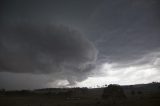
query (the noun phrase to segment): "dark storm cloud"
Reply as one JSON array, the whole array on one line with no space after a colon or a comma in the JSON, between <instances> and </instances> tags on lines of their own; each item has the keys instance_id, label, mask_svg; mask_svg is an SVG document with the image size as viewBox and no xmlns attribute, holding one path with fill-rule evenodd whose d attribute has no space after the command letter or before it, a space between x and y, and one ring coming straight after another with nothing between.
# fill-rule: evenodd
<instances>
[{"instance_id":1,"label":"dark storm cloud","mask_svg":"<svg viewBox=\"0 0 160 106\"><path fill-rule=\"evenodd\" d=\"M1 72L0 77L0 88L4 88L8 90L23 89L33 89L40 88L49 87L48 84L48 82L52 81L51 80L51 78L47 78L50 76L44 75L29 74L21 73L15 73Z\"/></svg>"},{"instance_id":2,"label":"dark storm cloud","mask_svg":"<svg viewBox=\"0 0 160 106\"><path fill-rule=\"evenodd\" d=\"M73 23L84 23L91 11L93 11L97 3L94 2L97 0L82 1L78 1L72 0L69 1L63 0L58 1L54 0L14 0L16 1L8 0L2 0L0 6L1 10L0 11L1 16L0 19L0 71L1 71L0 75L4 77L0 77L1 82L0 83L1 87L12 88L22 88L21 83L24 79L21 77L21 73L28 78L28 84L31 88L42 85L45 82L49 82L44 79L39 81L42 83L32 84L32 79L34 82L37 77L38 79L40 74L45 74L52 79L53 82L57 81L54 83L55 87L58 79L64 80L68 80L70 84L75 84L76 81L81 81L86 79L91 70L95 67L95 63L97 51L91 41L87 40L86 36L78 32L82 32L80 31L74 30L74 26L70 25ZM35 78L27 76L30 76L26 73L35 74ZM58 26L53 26L47 25L48 23L58 24ZM11 74L3 74L3 72L8 72ZM7 78L10 77L12 81ZM92 4L89 3L92 1ZM62 26L66 25L67 27ZM87 6L90 5L90 7ZM17 76L17 78L14 77Z\"/></svg>"},{"instance_id":3,"label":"dark storm cloud","mask_svg":"<svg viewBox=\"0 0 160 106\"><path fill-rule=\"evenodd\" d=\"M77 81L82 80L86 77L80 77L84 75L94 67L94 63L96 59L97 51L92 43L88 40L82 34L77 31L67 27L65 27L61 25L57 26L47 25L40 25L24 24L20 24L22 25L6 26L2 28L1 27L0 46L0 71L6 71L16 73L38 73L42 74L55 73L59 73L58 76L61 76L61 74L67 79L72 83L75 82L71 80L73 80ZM71 77L74 76L74 78Z\"/></svg>"},{"instance_id":4,"label":"dark storm cloud","mask_svg":"<svg viewBox=\"0 0 160 106\"><path fill-rule=\"evenodd\" d=\"M72 24L82 24L87 23L88 19L88 18L94 9L95 9L96 5L101 3L103 1L97 2L97 0L55 0L13 0L2 0L3 2L3 4L1 4L2 11L1 16L1 23L5 24L10 23L33 22L32 23L55 23L60 23L65 24L63 23Z\"/></svg>"},{"instance_id":5,"label":"dark storm cloud","mask_svg":"<svg viewBox=\"0 0 160 106\"><path fill-rule=\"evenodd\" d=\"M44 74L53 73L53 81L60 79L67 79L73 85L77 81L81 81L85 79L89 76L91 76L92 71L89 71L94 68L94 63L95 59L98 50L97 65L106 63L117 64L117 67L124 67L141 65L146 64L156 64L155 67L158 67L159 61L159 55L151 55L149 54L159 53L160 43L160 6L160 0L66 0L14 0L3 0L0 4L0 15L1 13L0 22L1 26L0 39L0 71L5 71L17 73L39 73ZM57 24L63 24L60 26L49 26L48 23ZM78 32L83 32L85 36L83 36ZM9 74L4 74L2 75L6 76ZM7 82L7 78L6 81L4 79L3 82ZM54 36L58 34L60 36Z\"/></svg>"},{"instance_id":6,"label":"dark storm cloud","mask_svg":"<svg viewBox=\"0 0 160 106\"><path fill-rule=\"evenodd\" d=\"M160 31L160 12L159 14L160 6L159 8L160 2L157 0L119 0L109 1L110 0L106 1L99 7L96 10L92 15L90 24L91 23L92 25L90 29L92 32L91 36L100 51L100 53L99 57L105 61L112 62L125 63L131 62L134 60L138 59L151 52L157 51L158 48L160 48L160 35L159 37Z\"/></svg>"}]
</instances>

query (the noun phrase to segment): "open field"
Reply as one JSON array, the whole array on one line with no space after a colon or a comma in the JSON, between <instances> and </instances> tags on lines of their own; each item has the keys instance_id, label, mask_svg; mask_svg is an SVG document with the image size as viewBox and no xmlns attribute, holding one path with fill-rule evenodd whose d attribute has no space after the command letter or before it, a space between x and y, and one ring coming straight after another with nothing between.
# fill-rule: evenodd
<instances>
[{"instance_id":1,"label":"open field","mask_svg":"<svg viewBox=\"0 0 160 106\"><path fill-rule=\"evenodd\" d=\"M79 88L75 90L76 92L72 92L72 95L69 95L65 93L57 93L59 94L51 93L42 93L33 91L30 93L6 93L5 95L1 95L0 98L0 106L160 106L160 92L156 91L152 92L147 91L147 93L144 92L142 88L141 90L141 94L140 92L136 92L136 89L141 89L135 87L134 92L129 92L129 90L125 92L126 98L124 99L117 99L109 98L107 99L102 97L102 96L104 89L105 88L90 89L86 89L88 90L82 93L76 93L79 90L81 90L81 88ZM69 90L71 89L69 88L68 88Z\"/></svg>"}]
</instances>

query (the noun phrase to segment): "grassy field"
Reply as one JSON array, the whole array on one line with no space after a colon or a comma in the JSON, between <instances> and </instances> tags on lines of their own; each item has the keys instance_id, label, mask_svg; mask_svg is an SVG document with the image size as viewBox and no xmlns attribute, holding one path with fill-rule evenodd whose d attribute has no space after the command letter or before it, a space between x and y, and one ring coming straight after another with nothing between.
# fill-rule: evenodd
<instances>
[{"instance_id":1,"label":"grassy field","mask_svg":"<svg viewBox=\"0 0 160 106\"><path fill-rule=\"evenodd\" d=\"M102 99L101 97L97 97L95 96L89 97L89 95L85 97L86 96L79 98L69 98L53 96L41 95L6 95L0 96L0 106L160 106L160 94L154 94L152 95L147 95L135 96L127 98L124 100L112 100Z\"/></svg>"},{"instance_id":2,"label":"grassy field","mask_svg":"<svg viewBox=\"0 0 160 106\"><path fill-rule=\"evenodd\" d=\"M56 89L46 90L44 89L36 91L26 92L27 91L10 92L0 93L0 106L160 106L160 92L159 88L160 88L159 84L150 84L148 85L143 85L127 86L123 87L124 90L125 98L119 98L115 97L118 96L115 89L113 92L114 87L112 86L110 90L108 85L107 89L106 90L106 95L110 94L109 95L109 97L105 98L103 97L105 89L106 88L90 89L81 89L83 88L75 89L66 89L69 91L65 92L61 92L67 90L65 89ZM52 93L49 91L62 91L58 93L52 92ZM43 92L41 91L46 91L48 92Z\"/></svg>"}]
</instances>

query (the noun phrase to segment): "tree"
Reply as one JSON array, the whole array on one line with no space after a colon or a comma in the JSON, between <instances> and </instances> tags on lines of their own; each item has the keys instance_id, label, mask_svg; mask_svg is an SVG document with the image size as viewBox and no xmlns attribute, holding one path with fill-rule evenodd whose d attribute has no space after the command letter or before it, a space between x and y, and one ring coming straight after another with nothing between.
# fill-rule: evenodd
<instances>
[{"instance_id":1,"label":"tree","mask_svg":"<svg viewBox=\"0 0 160 106\"><path fill-rule=\"evenodd\" d=\"M0 94L4 95L6 91L5 89L0 89Z\"/></svg>"},{"instance_id":2,"label":"tree","mask_svg":"<svg viewBox=\"0 0 160 106\"><path fill-rule=\"evenodd\" d=\"M107 99L117 100L121 99L125 99L126 97L124 91L121 86L117 85L109 85L108 87L104 88L104 89L103 93L102 98Z\"/></svg>"}]
</instances>

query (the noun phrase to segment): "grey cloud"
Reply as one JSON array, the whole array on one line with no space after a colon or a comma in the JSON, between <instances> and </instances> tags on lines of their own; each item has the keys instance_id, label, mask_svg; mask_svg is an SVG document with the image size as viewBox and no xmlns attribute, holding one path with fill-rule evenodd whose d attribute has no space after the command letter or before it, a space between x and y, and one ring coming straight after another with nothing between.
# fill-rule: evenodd
<instances>
[{"instance_id":1,"label":"grey cloud","mask_svg":"<svg viewBox=\"0 0 160 106\"><path fill-rule=\"evenodd\" d=\"M154 68L160 69L159 64L160 54L160 50L156 50L156 51L149 52L148 54L145 54L138 59L133 60L127 63L122 63L124 62L117 64L115 64L114 67L117 68L121 68L130 67L134 66L139 67L146 65L149 65L153 67Z\"/></svg>"},{"instance_id":2,"label":"grey cloud","mask_svg":"<svg viewBox=\"0 0 160 106\"><path fill-rule=\"evenodd\" d=\"M96 72L102 63L117 64L119 65L116 67L126 67L134 65L138 65L151 64L150 59L155 58L154 67L158 67L159 63L158 56L152 55L147 55L159 51L160 45L160 35L159 37L160 30L160 1L158 0L67 0L27 0L18 0L14 1L6 0L2 0L0 4L0 15L1 13L0 22L1 26L0 31L0 67L1 73L7 71L15 74L16 73L47 74L53 73L52 78L54 80L61 79L63 80L68 79L71 85L77 81L81 81L92 75L92 69L96 66ZM48 26L47 23L62 24L61 26ZM78 33L82 31L86 36ZM81 31L72 30L72 28L75 28ZM98 56L96 55L98 50ZM95 63L96 58L97 62ZM25 24L30 23L32 24Z\"/></svg>"},{"instance_id":3,"label":"grey cloud","mask_svg":"<svg viewBox=\"0 0 160 106\"><path fill-rule=\"evenodd\" d=\"M0 75L0 88L4 88L8 90L26 89L35 89L39 88L52 87L48 85L50 81L51 83L52 79L51 81L52 78L50 76L46 75L28 74L30 73L26 74L27 73L13 73L5 72L1 72Z\"/></svg>"},{"instance_id":4,"label":"grey cloud","mask_svg":"<svg viewBox=\"0 0 160 106\"><path fill-rule=\"evenodd\" d=\"M100 52L99 58L104 59L106 60L104 61L112 62L127 63L140 58L144 56L143 55L147 54L156 50L160 47L160 35L159 37L160 29L160 20L159 15L160 17L159 10L160 10L159 6L160 2L157 0L125 0L118 0L110 1L108 0L98 7L92 16L90 24L93 25L89 28L92 32L92 34L90 34L91 39L93 39L97 46Z\"/></svg>"},{"instance_id":5,"label":"grey cloud","mask_svg":"<svg viewBox=\"0 0 160 106\"><path fill-rule=\"evenodd\" d=\"M72 83L75 82L70 80L73 80L78 81L83 80L87 77L82 77L80 76L85 76L85 74L89 72L93 67L94 69L94 63L96 60L97 55L97 51L93 44L83 35L79 32L70 28L66 27L62 25L57 26L51 25L42 25L22 24L18 25L10 26L4 26L1 28L0 45L0 66L1 72L4 71L15 73L35 73L44 74L55 73L58 77L63 76L64 78L62 79L68 79L68 81ZM70 77L72 76L76 77L74 78Z\"/></svg>"}]
</instances>

